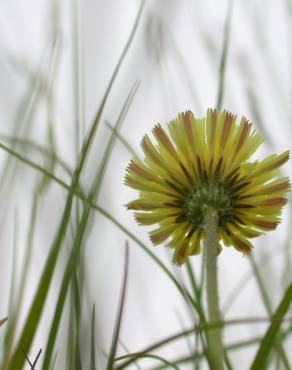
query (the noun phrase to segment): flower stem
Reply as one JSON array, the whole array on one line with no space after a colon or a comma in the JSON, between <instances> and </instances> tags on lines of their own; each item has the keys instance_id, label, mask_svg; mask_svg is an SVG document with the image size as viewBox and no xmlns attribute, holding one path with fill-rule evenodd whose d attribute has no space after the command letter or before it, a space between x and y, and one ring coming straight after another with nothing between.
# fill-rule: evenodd
<instances>
[{"instance_id":1,"label":"flower stem","mask_svg":"<svg viewBox=\"0 0 292 370\"><path fill-rule=\"evenodd\" d=\"M218 283L217 278L217 267L218 245L217 231L218 217L217 211L211 208L207 208L204 217L205 239L206 270L207 295L208 313L209 324L217 323L221 321L221 316L219 308ZM221 333L221 327L215 327L217 328L207 330L207 337L210 365L212 370L224 370L223 360L224 356L223 351L223 347Z\"/></svg>"}]
</instances>

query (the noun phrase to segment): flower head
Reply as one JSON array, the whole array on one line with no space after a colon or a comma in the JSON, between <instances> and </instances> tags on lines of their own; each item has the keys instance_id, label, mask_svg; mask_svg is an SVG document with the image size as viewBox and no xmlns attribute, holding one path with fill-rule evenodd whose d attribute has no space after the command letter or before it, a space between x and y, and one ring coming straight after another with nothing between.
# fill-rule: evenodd
<instances>
[{"instance_id":1,"label":"flower head","mask_svg":"<svg viewBox=\"0 0 292 370\"><path fill-rule=\"evenodd\" d=\"M157 228L150 232L150 240L156 245L167 241L167 245L174 249L173 261L178 264L184 263L188 256L200 253L202 240L205 235L203 222L205 210L212 207L218 214L218 252L222 249L222 242L227 246L231 245L243 253L250 253L252 245L249 239L260 235L266 231L275 229L280 220L281 210L288 200L285 196L290 187L287 177L277 178L278 168L289 159L289 152L287 151L279 155L274 154L261 161L249 162L249 159L263 141L262 136L253 129L251 124L244 116L238 125L235 116L226 111L221 112L209 109L205 118L197 118L189 111L179 114L177 118L168 124L169 136L159 123L152 130L157 143L153 144L148 135L143 136L141 144L145 157L143 162L135 159L130 162L125 179L125 184L140 191L138 199L127 204L128 209L135 210L135 218L140 225L157 224Z\"/></svg>"}]
</instances>

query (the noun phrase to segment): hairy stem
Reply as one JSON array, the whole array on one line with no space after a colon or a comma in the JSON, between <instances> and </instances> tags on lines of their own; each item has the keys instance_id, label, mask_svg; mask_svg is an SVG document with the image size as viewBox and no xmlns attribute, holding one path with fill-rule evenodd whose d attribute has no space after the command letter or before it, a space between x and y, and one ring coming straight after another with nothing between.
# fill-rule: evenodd
<instances>
[{"instance_id":1,"label":"hairy stem","mask_svg":"<svg viewBox=\"0 0 292 370\"><path fill-rule=\"evenodd\" d=\"M217 323L221 321L221 316L219 308L218 283L217 278L217 265L218 247L217 230L218 216L216 210L208 208L205 213L204 219L205 237L206 272L206 279L208 314L209 324ZM223 347L221 335L221 327L209 330L207 333L208 349L210 359L211 370L224 370L223 359Z\"/></svg>"}]
</instances>

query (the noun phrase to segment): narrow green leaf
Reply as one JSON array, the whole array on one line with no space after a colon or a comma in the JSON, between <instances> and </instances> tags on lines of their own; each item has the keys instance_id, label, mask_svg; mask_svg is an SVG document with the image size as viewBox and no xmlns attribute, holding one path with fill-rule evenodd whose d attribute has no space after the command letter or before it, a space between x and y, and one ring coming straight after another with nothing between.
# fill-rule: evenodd
<instances>
[{"instance_id":1,"label":"narrow green leaf","mask_svg":"<svg viewBox=\"0 0 292 370\"><path fill-rule=\"evenodd\" d=\"M292 299L292 282L288 287L275 313L272 318L272 321L265 335L262 340L251 367L250 370L262 370L266 369L267 360L275 343L282 321L288 309Z\"/></svg>"},{"instance_id":2,"label":"narrow green leaf","mask_svg":"<svg viewBox=\"0 0 292 370\"><path fill-rule=\"evenodd\" d=\"M5 145L2 149L7 151L10 154L15 157L16 155L21 156L21 154L13 150L13 143L17 143L27 149L33 150L40 154L44 157L45 161L52 162L56 162L64 171L71 178L73 171L68 164L55 153L50 149L46 148L30 139L20 138L8 135L0 134L0 139L11 143L12 147L7 147L6 146L7 150L5 149ZM51 174L52 172L50 169L49 171Z\"/></svg>"},{"instance_id":3,"label":"narrow green leaf","mask_svg":"<svg viewBox=\"0 0 292 370\"><path fill-rule=\"evenodd\" d=\"M216 107L219 111L221 109L223 100L224 88L225 78L226 66L228 50L229 46L230 34L231 16L232 14L233 0L229 0L228 8L226 18L224 30L224 39L221 57L220 63L219 76L219 83L217 100Z\"/></svg>"},{"instance_id":4,"label":"narrow green leaf","mask_svg":"<svg viewBox=\"0 0 292 370\"><path fill-rule=\"evenodd\" d=\"M126 241L126 249L124 267L124 273L121 292L120 301L118 308L116 320L110 349L106 370L112 370L113 368L118 342L120 331L124 309L128 279L129 265L129 248L128 241Z\"/></svg>"},{"instance_id":5,"label":"narrow green leaf","mask_svg":"<svg viewBox=\"0 0 292 370\"><path fill-rule=\"evenodd\" d=\"M181 286L177 280L170 271L153 252L132 233L109 213L104 209L93 202L87 197L81 191L71 187L58 177L48 171L41 166L30 160L4 145L5 144L0 143L0 148L4 149L21 161L36 170L41 172L45 174L62 187L77 197L92 208L101 214L105 217L138 244L162 269L172 281L175 285L184 298L188 300L197 311L200 314L201 311L197 304L193 299L189 293L185 288Z\"/></svg>"},{"instance_id":6,"label":"narrow green leaf","mask_svg":"<svg viewBox=\"0 0 292 370\"><path fill-rule=\"evenodd\" d=\"M58 258L62 243L64 239L70 218L73 202L73 194L72 190L76 189L78 185L82 170L85 164L95 136L96 131L108 97L113 84L133 38L139 22L144 4L144 1L141 6L132 31L119 60L111 78L101 103L97 111L96 115L89 132L83 144L79 158L71 182L70 191L68 194L65 207L60 225L56 235L42 275L32 304L16 349L12 357L10 368L10 370L17 370L21 369L24 363L24 357L20 350L21 345L23 345L27 348L29 348L34 337L44 306L52 278L56 263Z\"/></svg>"},{"instance_id":7,"label":"narrow green leaf","mask_svg":"<svg viewBox=\"0 0 292 370\"><path fill-rule=\"evenodd\" d=\"M95 351L95 345L96 347L95 340L95 305L94 303L92 312L91 329L91 347L90 366L90 370L96 370Z\"/></svg>"},{"instance_id":8,"label":"narrow green leaf","mask_svg":"<svg viewBox=\"0 0 292 370\"><path fill-rule=\"evenodd\" d=\"M30 213L30 218L29 229L26 242L25 254L20 277L20 285L18 289L17 297L11 314L12 319L8 327L6 332L4 344L5 344L4 350L4 354L2 363L3 369L8 368L12 349L15 336L15 332L18 324L20 313L22 307L28 274L31 259L33 238L35 228L37 211L37 200L38 198L36 194L34 194L31 212ZM13 273L15 274L15 270Z\"/></svg>"},{"instance_id":9,"label":"narrow green leaf","mask_svg":"<svg viewBox=\"0 0 292 370\"><path fill-rule=\"evenodd\" d=\"M138 155L131 145L112 125L107 121L105 121L106 126L108 127L117 138L123 144L126 149L130 154L133 158L135 158L139 159L139 157Z\"/></svg>"},{"instance_id":10,"label":"narrow green leaf","mask_svg":"<svg viewBox=\"0 0 292 370\"><path fill-rule=\"evenodd\" d=\"M265 307L267 312L271 317L272 313L272 306L270 298L268 292L263 279L260 273L259 269L253 256L251 255L250 254L249 258L258 287ZM278 352L284 366L286 370L290 370L291 368L290 367L288 358L284 349L281 343L276 338L276 348Z\"/></svg>"},{"instance_id":11,"label":"narrow green leaf","mask_svg":"<svg viewBox=\"0 0 292 370\"><path fill-rule=\"evenodd\" d=\"M150 358L158 360L168 366L168 368L171 368L177 370L181 370L173 363L168 361L162 357L157 355L146 353L135 353L133 354L126 355L119 357L119 360L131 358L134 357L136 361L137 360L145 358ZM117 359L116 360L117 362Z\"/></svg>"},{"instance_id":12,"label":"narrow green leaf","mask_svg":"<svg viewBox=\"0 0 292 370\"><path fill-rule=\"evenodd\" d=\"M68 261L63 277L60 289L49 335L44 359L43 368L45 370L49 370L54 347L65 302L69 285L73 276L76 274L76 270L79 264L81 247L84 239L92 208L88 204L84 210L81 219L79 223L71 254ZM99 194L104 173L115 142L115 135L112 134L97 172L90 191L89 198L91 202L95 202ZM120 127L123 121L124 117L137 89L138 85L135 83L126 100L116 123L116 128ZM75 338L78 338L77 333ZM78 353L76 347L76 353Z\"/></svg>"}]
</instances>

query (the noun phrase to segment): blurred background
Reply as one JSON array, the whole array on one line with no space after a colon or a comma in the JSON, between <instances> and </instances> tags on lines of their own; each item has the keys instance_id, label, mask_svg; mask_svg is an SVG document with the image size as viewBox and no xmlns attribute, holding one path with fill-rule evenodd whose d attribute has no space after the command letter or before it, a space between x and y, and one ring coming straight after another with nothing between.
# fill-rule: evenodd
<instances>
[{"instance_id":1,"label":"blurred background","mask_svg":"<svg viewBox=\"0 0 292 370\"><path fill-rule=\"evenodd\" d=\"M277 1L248 0L242 1L146 0L132 42L121 64L105 105L91 151L80 180L87 193L114 127L131 89L137 89L124 117L119 139L115 143L103 180L97 203L151 249L188 288L186 269L172 266L171 251L162 247L152 247L147 234L150 228L137 226L132 215L123 205L136 197L136 192L124 186L123 179L133 149L141 157L140 140L158 122L164 125L182 111L189 110L202 117L209 107L217 107L220 79L223 87L221 107L241 116L245 114L265 136L265 143L257 153L259 158L268 153L281 152L291 148L292 130L292 106L291 102L292 80L292 5L290 0ZM0 142L45 168L69 184L83 140L98 110L112 75L135 23L141 4L138 0L82 0L31 0L24 2L11 0L0 4ZM159 340L193 326L195 318L168 277L138 244L102 214L93 211L82 245L78 274L81 278L80 333L82 368L89 368L88 361L92 308L95 303L95 329L98 369L103 369L112 337L122 281L126 239L130 247L128 287L117 355L139 351ZM7 316L12 303L11 291L23 293L17 331L19 336L64 209L67 191L30 166L16 159L1 148L0 157L0 252L0 318ZM268 312L250 260L230 248L225 248L219 258L221 305L225 319L268 317ZM271 308L275 309L291 277L292 264L290 214L288 205L283 214L283 221L275 231L254 241L254 259L263 280ZM65 265L74 239L78 209L76 205L62 248L36 337L31 348L27 350L33 358L45 346ZM56 369L67 369L67 340L73 300L68 296L56 345ZM264 334L268 325L263 323L228 326L224 332L224 342L230 344ZM252 361L258 343L230 351L230 358L236 369L247 369ZM168 360L183 358L190 354L189 343L184 338L160 349L157 353ZM201 275L201 256L190 258L196 277ZM139 360L142 370L160 365L155 359ZM27 267L25 288L21 284L24 263ZM225 42L225 74L220 73ZM291 173L291 161L283 170L286 176ZM192 364L178 365L183 369L194 369ZM5 329L3 325L0 336L3 346ZM52 152L59 159L53 160ZM208 366L202 363L201 370Z\"/></svg>"}]
</instances>

